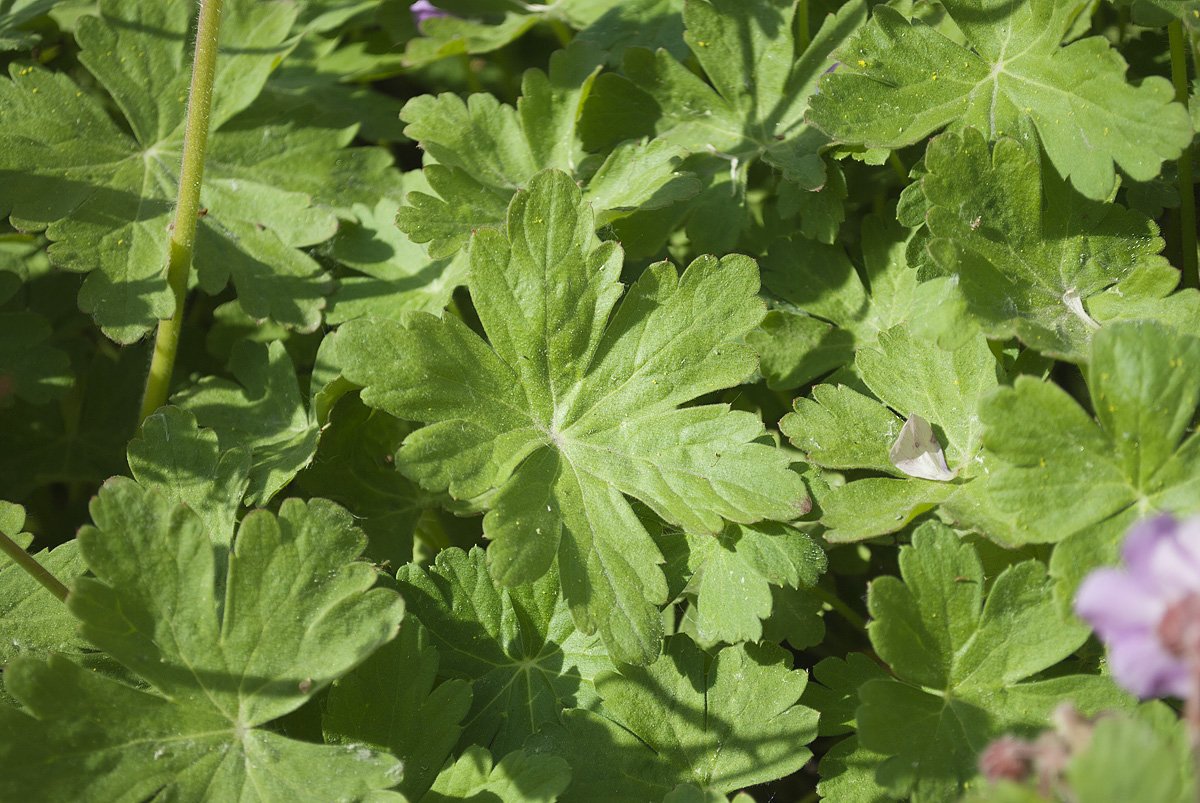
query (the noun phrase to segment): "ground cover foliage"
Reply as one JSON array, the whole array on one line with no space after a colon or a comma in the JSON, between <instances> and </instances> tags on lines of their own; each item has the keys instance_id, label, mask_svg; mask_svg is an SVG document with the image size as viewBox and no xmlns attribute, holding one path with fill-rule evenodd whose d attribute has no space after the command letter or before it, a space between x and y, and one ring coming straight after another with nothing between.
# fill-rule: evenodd
<instances>
[{"instance_id":1,"label":"ground cover foliage","mask_svg":"<svg viewBox=\"0 0 1200 803\"><path fill-rule=\"evenodd\" d=\"M548 5L492 0L224 0L190 272L166 403L138 416L159 323L177 312L170 272L183 155L198 12L194 0L0 0L0 530L67 587L60 601L14 558L0 556L0 800L715 802L1188 801L1196 784L1180 720L1167 704L1139 705L1107 675L1103 650L1070 605L1088 571L1115 562L1125 530L1147 515L1200 513L1200 325L1189 78L1200 6L1189 0L889 0L562 0ZM988 785L978 756L1003 733L1034 739L1065 701L1083 718L1110 711L1054 788Z\"/></svg>"}]
</instances>

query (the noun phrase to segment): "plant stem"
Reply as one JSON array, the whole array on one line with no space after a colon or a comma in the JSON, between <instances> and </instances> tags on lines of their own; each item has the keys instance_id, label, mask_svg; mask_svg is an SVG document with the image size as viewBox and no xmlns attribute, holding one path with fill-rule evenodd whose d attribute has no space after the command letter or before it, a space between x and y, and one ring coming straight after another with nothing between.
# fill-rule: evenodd
<instances>
[{"instance_id":1,"label":"plant stem","mask_svg":"<svg viewBox=\"0 0 1200 803\"><path fill-rule=\"evenodd\" d=\"M895 150L891 150L888 157L888 162L898 177L903 186L909 185L909 172L903 163Z\"/></svg>"},{"instance_id":2,"label":"plant stem","mask_svg":"<svg viewBox=\"0 0 1200 803\"><path fill-rule=\"evenodd\" d=\"M837 612L854 628L861 632L866 632L866 622L861 616L835 595L822 589L818 586L814 586L805 590Z\"/></svg>"},{"instance_id":3,"label":"plant stem","mask_svg":"<svg viewBox=\"0 0 1200 803\"><path fill-rule=\"evenodd\" d=\"M57 598L61 601L65 601L68 594L68 589L21 547L4 534L0 532L0 550Z\"/></svg>"},{"instance_id":4,"label":"plant stem","mask_svg":"<svg viewBox=\"0 0 1200 803\"><path fill-rule=\"evenodd\" d=\"M1178 161L1178 175L1181 203L1179 212L1182 258L1182 281L1185 286L1200 287L1200 272L1198 272L1196 214L1192 169L1192 147L1190 143L1183 151ZM1189 98L1187 52L1184 29L1181 20L1174 20L1168 27L1175 98L1187 108Z\"/></svg>"},{"instance_id":5,"label":"plant stem","mask_svg":"<svg viewBox=\"0 0 1200 803\"><path fill-rule=\"evenodd\" d=\"M570 28L558 19L550 19L550 25L552 30L562 47L567 47L572 40L574 35Z\"/></svg>"},{"instance_id":6,"label":"plant stem","mask_svg":"<svg viewBox=\"0 0 1200 803\"><path fill-rule=\"evenodd\" d=\"M139 421L143 421L166 401L179 342L200 209L200 196L207 142L213 86L215 78L220 21L223 0L201 0L191 87L187 113L178 198L169 242L168 283L174 296L175 308L171 318L159 322L154 349Z\"/></svg>"},{"instance_id":7,"label":"plant stem","mask_svg":"<svg viewBox=\"0 0 1200 803\"><path fill-rule=\"evenodd\" d=\"M479 93L483 91L483 88L479 78L472 66L472 58L470 54L466 53L460 53L459 58L464 72L464 76L469 93Z\"/></svg>"},{"instance_id":8,"label":"plant stem","mask_svg":"<svg viewBox=\"0 0 1200 803\"><path fill-rule=\"evenodd\" d=\"M809 10L809 4L808 0L800 0L796 13L798 25L797 42L797 50L802 53L808 48L811 41L808 16Z\"/></svg>"}]
</instances>

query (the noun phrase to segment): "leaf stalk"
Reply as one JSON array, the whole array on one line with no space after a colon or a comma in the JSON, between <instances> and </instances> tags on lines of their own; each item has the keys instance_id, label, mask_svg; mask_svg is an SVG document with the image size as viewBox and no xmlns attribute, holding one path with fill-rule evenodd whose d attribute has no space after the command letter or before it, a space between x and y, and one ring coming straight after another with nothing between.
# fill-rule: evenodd
<instances>
[{"instance_id":1,"label":"leaf stalk","mask_svg":"<svg viewBox=\"0 0 1200 803\"><path fill-rule=\"evenodd\" d=\"M200 195L207 144L213 87L215 80L219 31L223 0L201 0L191 86L186 119L178 198L171 229L167 278L176 303L171 318L159 321L153 354L139 418L140 423L166 402L179 343L200 210Z\"/></svg>"},{"instance_id":2,"label":"leaf stalk","mask_svg":"<svg viewBox=\"0 0 1200 803\"><path fill-rule=\"evenodd\" d=\"M1197 257L1197 230L1196 211L1193 182L1192 147L1190 143L1183 151L1178 161L1178 177L1181 200L1179 215L1182 257L1182 281L1185 286L1200 287L1200 269ZM1188 48L1185 44L1185 34L1182 21L1177 19L1171 22L1168 27L1173 82L1175 90L1175 99L1187 108L1189 99L1187 52Z\"/></svg>"},{"instance_id":3,"label":"leaf stalk","mask_svg":"<svg viewBox=\"0 0 1200 803\"><path fill-rule=\"evenodd\" d=\"M2 552L52 594L64 603L69 592L67 587L52 575L49 571L4 533L0 533L0 552Z\"/></svg>"}]
</instances>

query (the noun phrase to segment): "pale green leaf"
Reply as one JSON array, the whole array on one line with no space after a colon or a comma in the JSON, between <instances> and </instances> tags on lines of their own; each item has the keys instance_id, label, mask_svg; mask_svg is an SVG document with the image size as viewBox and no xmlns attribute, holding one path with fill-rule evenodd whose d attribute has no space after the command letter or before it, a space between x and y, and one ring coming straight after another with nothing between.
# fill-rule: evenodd
<instances>
[{"instance_id":1,"label":"pale green leaf","mask_svg":"<svg viewBox=\"0 0 1200 803\"><path fill-rule=\"evenodd\" d=\"M855 349L875 345L879 333L908 319L912 312L912 299L917 283L916 271L909 268L903 252L909 231L873 215L863 219L862 234L865 283L840 245L825 245L800 236L774 240L762 261L763 285L778 303L762 327L747 340L763 354L762 371L772 388L790 388L807 383L827 372L853 361Z\"/></svg>"},{"instance_id":2,"label":"pale green leaf","mask_svg":"<svg viewBox=\"0 0 1200 803\"><path fill-rule=\"evenodd\" d=\"M305 406L291 361L281 343L273 342L268 347L245 339L235 346L231 360L231 369L238 382L211 376L173 396L173 401L192 414L200 425L215 430L223 453L242 448L249 449L250 461L245 501L249 505L261 505L268 501L311 461L317 447L319 426Z\"/></svg>"},{"instance_id":3,"label":"pale green leaf","mask_svg":"<svg viewBox=\"0 0 1200 803\"><path fill-rule=\"evenodd\" d=\"M571 771L566 762L555 756L528 754L520 750L509 753L493 766L492 758L488 751L478 746L471 746L458 759L448 763L438 776L429 792L418 800L422 803L464 803L481 800L493 800L516 803L553 803L569 784Z\"/></svg>"},{"instance_id":4,"label":"pale green leaf","mask_svg":"<svg viewBox=\"0 0 1200 803\"><path fill-rule=\"evenodd\" d=\"M357 205L354 210L359 222L343 223L331 244L332 257L363 275L348 275L341 277L330 299L326 319L330 325L369 315L396 318L407 309L439 313L449 302L454 289L465 282L467 265L464 253L452 259L434 259L428 256L424 248L401 233L395 224L399 203L385 198L373 208ZM406 178L406 185L413 183L410 172Z\"/></svg>"},{"instance_id":5,"label":"pale green leaf","mask_svg":"<svg viewBox=\"0 0 1200 803\"><path fill-rule=\"evenodd\" d=\"M695 591L697 608L695 619L700 637L708 641L734 643L760 640L763 635L763 622L772 612L774 587L813 587L826 565L825 553L809 536L793 528L778 524L744 525L729 523L719 535L693 538L689 561L693 576L690 587Z\"/></svg>"},{"instance_id":6,"label":"pale green leaf","mask_svg":"<svg viewBox=\"0 0 1200 803\"><path fill-rule=\"evenodd\" d=\"M623 790L630 799L659 798L645 787L690 783L725 792L783 777L801 767L811 754L805 746L816 737L816 712L796 704L806 680L804 673L791 671L791 657L782 648L772 645L726 647L710 658L685 635L668 636L665 659L647 667L633 667L599 676L596 687L605 701L601 711L641 739L641 750L626 750L626 756L614 762L626 778L618 785L597 784L608 789L589 789L606 766L585 767L572 763L577 770L567 797L573 801L615 801ZM603 755L609 738L592 733L612 730L599 715L573 712L568 721L570 737L564 737L562 731L548 730L532 742L533 749L564 755L570 763L576 750L591 749ZM639 785L645 792L631 793Z\"/></svg>"},{"instance_id":7,"label":"pale green leaf","mask_svg":"<svg viewBox=\"0 0 1200 803\"><path fill-rule=\"evenodd\" d=\"M1129 703L1108 677L1066 673L1043 679L1031 679L1073 653L1088 637L1087 627L1058 613L1043 564L1033 559L1010 566L990 582L985 601L983 569L976 551L944 526L932 521L916 531L911 546L900 549L900 570L904 580L888 576L873 580L868 597L871 641L881 659L887 662L895 677L865 681L858 692L863 705L857 712L858 736L864 748L889 756L877 768L874 779L894 797L912 796L913 801L954 801L977 772L976 759L982 747L1005 731L1027 733L1042 727L1052 708L1068 695L1084 714Z\"/></svg>"},{"instance_id":8,"label":"pale green leaf","mask_svg":"<svg viewBox=\"0 0 1200 803\"><path fill-rule=\"evenodd\" d=\"M1059 47L1079 7L1071 0L1038 0L1014 5L996 0L978 3L950 0L942 4L967 40L958 44L937 30L886 5L876 8L870 21L833 54L840 68L822 80L809 120L836 140L877 148L897 148L917 143L946 126L956 131L972 125L993 140L1005 136L1019 137L1034 148L1033 129L1055 169L1090 199L1108 199L1115 187L1115 165L1140 182L1155 177L1163 161L1175 159L1193 137L1186 110L1175 99L1170 82L1156 75L1144 79L1136 87L1124 81L1127 63L1103 36L1093 36Z\"/></svg>"},{"instance_id":9,"label":"pale green leaf","mask_svg":"<svg viewBox=\"0 0 1200 803\"><path fill-rule=\"evenodd\" d=\"M602 711L637 737L634 741L599 715L578 711L569 713L566 730L548 729L530 742L532 750L563 755L576 771L566 798L580 801L660 799L668 789L685 782L726 792L788 775L804 764L811 754L805 746L816 737L816 712L796 704L805 686L806 674L791 670L790 655L775 644L730 646L709 657L684 635L668 637L665 658L646 668L631 667L598 677L597 688L604 700ZM605 758L607 763L573 762L586 751ZM613 755L624 746L624 756Z\"/></svg>"},{"instance_id":10,"label":"pale green leaf","mask_svg":"<svg viewBox=\"0 0 1200 803\"><path fill-rule=\"evenodd\" d=\"M248 515L240 527L226 578L215 586L213 549L196 514L126 480L113 479L90 506L97 526L83 528L77 541L94 576L76 579L67 606L81 621L84 636L154 687L143 691L94 675L60 658L15 660L5 671L6 687L26 708L27 714L0 709L0 757L7 769L0 779L2 796L32 800L137 799L160 793L193 800L299 800L358 799L397 783L400 767L395 758L368 749L306 744L258 727L295 709L395 635L404 608L398 596L385 590L368 591L376 574L367 564L355 561L365 541L345 512L328 502L288 500L277 516L263 510Z\"/></svg>"},{"instance_id":11,"label":"pale green leaf","mask_svg":"<svg viewBox=\"0 0 1200 803\"><path fill-rule=\"evenodd\" d=\"M705 191L691 203L688 233L699 251L731 249L748 218L744 203L749 166L760 159L781 171L784 178L811 192L823 188L827 171L818 151L829 143L828 138L805 122L805 112L830 52L865 19L866 6L853 1L827 17L809 43L798 43L792 33L796 6L787 0L774 0L747 5L728 0L697 0L684 4L685 41L708 81L695 74L666 49L626 48L622 62L623 77L612 72L599 77L585 105L581 125L585 147L603 149L632 136L655 135L693 155L684 166L704 177Z\"/></svg>"},{"instance_id":12,"label":"pale green leaf","mask_svg":"<svg viewBox=\"0 0 1200 803\"><path fill-rule=\"evenodd\" d=\"M79 293L80 306L117 342L132 343L174 310L165 275L171 215L177 192L192 49L189 38L195 6L175 0L146 7L132 0L103 0L99 17L81 17L76 35L81 46L80 61L111 96L121 117L111 118L107 106L62 73L50 73L37 66L12 64L9 80L0 80L0 169L7 175L0 191L0 209L19 229L46 231L55 265L88 275ZM332 236L338 222L330 204L340 204L350 177L379 179L391 160L384 153L346 150L354 129L306 127L288 119L264 119L253 109L244 113L289 45L284 41L297 11L293 3L236 1L225 5L201 204L207 212L197 227L195 260L200 287L211 294L221 291L232 277L242 308L256 320L270 319L309 332L317 327L328 283L318 264L301 249Z\"/></svg>"},{"instance_id":13,"label":"pale green leaf","mask_svg":"<svg viewBox=\"0 0 1200 803\"><path fill-rule=\"evenodd\" d=\"M859 350L855 365L874 399L846 386L818 385L810 398L797 398L792 412L780 422L782 432L817 465L833 469L868 469L889 477L866 477L834 487L821 501L822 522L831 529L825 538L835 542L861 539L899 530L916 516L940 505L968 525L994 524L982 515L989 509L976 510L974 485L988 472L980 454L982 429L976 409L980 396L998 385L1001 368L983 336L977 334L955 351L942 350L935 343L916 337L907 323L879 333L876 347ZM891 452L909 415L915 413L930 423L954 478L946 482L907 476L892 460ZM989 537L1006 541L1008 532L988 530Z\"/></svg>"},{"instance_id":14,"label":"pale green leaf","mask_svg":"<svg viewBox=\"0 0 1200 803\"><path fill-rule=\"evenodd\" d=\"M351 673L335 682L328 696L321 727L328 742L349 745L365 744L391 753L402 761L405 770L397 790L412 800L420 800L434 782L449 757L462 729L460 724L472 701L472 689L462 681L454 680L435 685L439 658L420 622L410 616L403 624L398 637L382 647Z\"/></svg>"},{"instance_id":15,"label":"pale green leaf","mask_svg":"<svg viewBox=\"0 0 1200 803\"><path fill-rule=\"evenodd\" d=\"M1087 310L1097 295L1107 300L1097 313L1104 319L1160 314L1185 322L1200 318L1200 297L1193 289L1163 300L1179 280L1162 256L1157 227L1140 214L1114 204L1088 200L1069 190L1054 174L1046 174L1024 148L1008 138L998 142L992 152L979 132L969 128L960 135L946 134L931 142L924 161L928 170L920 185L930 205L926 219L931 240L925 245L938 273L951 278L947 293L964 301L967 319L991 337L1018 337L1030 346L1051 355L1076 360L1085 358L1089 338L1100 325ZM955 312L956 302L941 298L927 315L944 320L942 326L964 328Z\"/></svg>"},{"instance_id":16,"label":"pale green leaf","mask_svg":"<svg viewBox=\"0 0 1200 803\"><path fill-rule=\"evenodd\" d=\"M442 551L428 573L410 564L398 572L399 586L412 616L416 616L430 633L430 641L441 657L438 673L450 683L470 682L473 695L470 710L463 720L463 742L487 746L497 757L509 754L545 725L560 722L563 710L593 708L598 702L593 678L612 664L598 638L578 632L559 592L557 573L552 570L532 585L509 589L495 583L487 569L483 550L477 548L466 554L456 548Z\"/></svg>"},{"instance_id":17,"label":"pale green leaf","mask_svg":"<svg viewBox=\"0 0 1200 803\"><path fill-rule=\"evenodd\" d=\"M133 476L143 488L160 490L169 502L186 504L203 519L207 536L216 544L227 547L232 543L238 509L247 485L251 464L250 451L244 447L237 447L221 453L217 435L212 429L200 429L191 413L167 405L150 415L142 424L142 437L131 441L128 448L128 460Z\"/></svg>"},{"instance_id":18,"label":"pale green leaf","mask_svg":"<svg viewBox=\"0 0 1200 803\"><path fill-rule=\"evenodd\" d=\"M401 467L428 489L471 498L496 488L484 526L493 576L509 585L531 582L545 573L558 555L563 588L578 626L589 633L598 629L614 658L643 663L657 656L660 627L656 606L667 601L659 552L622 495L641 500L669 522L694 533L720 532L726 519L747 524L765 518L789 520L808 510L799 477L786 469L787 457L757 440L764 432L758 417L719 406L676 408L700 395L738 383L755 368L754 352L737 341L761 320L756 267L745 257L700 258L681 276L666 262L648 268L609 318L620 291L621 254L615 244L598 242L591 211L568 175L547 170L514 197L504 232L482 229L472 239L469 288L489 343L451 316L407 315L400 321L351 321L337 335L338 358L347 379L363 387L363 401L402 418L431 424L410 435L400 453Z\"/></svg>"},{"instance_id":19,"label":"pale green leaf","mask_svg":"<svg viewBox=\"0 0 1200 803\"><path fill-rule=\"evenodd\" d=\"M620 143L605 159L589 158L575 129L584 98L589 94L603 59L596 46L582 41L552 55L547 73L534 69L526 72L522 82L522 95L515 108L501 103L493 95L478 93L464 101L455 94L421 95L407 102L402 112L406 135L416 140L435 162L425 168L429 186L440 198L423 192L409 193L409 205L399 208L397 225L417 243L428 243L431 257L448 257L465 244L474 230L484 226L501 227L514 190L527 186L535 174L550 167L573 175L584 186L584 196L595 208L597 227L639 209L657 209L696 194L700 186L694 177L678 170L684 152L665 141Z\"/></svg>"},{"instance_id":20,"label":"pale green leaf","mask_svg":"<svg viewBox=\"0 0 1200 803\"><path fill-rule=\"evenodd\" d=\"M7 557L0 556L0 667L21 656L45 658L52 652L77 658L90 646L78 633L78 624L60 601L23 569L11 563ZM86 567L80 557L77 541L70 541L51 550L43 550L33 555L34 559L62 583L67 584L85 572ZM23 533L24 511L20 506L0 501L0 531L26 550L34 538L28 533ZM13 700L7 692L0 690L0 703L12 706Z\"/></svg>"},{"instance_id":21,"label":"pale green leaf","mask_svg":"<svg viewBox=\"0 0 1200 803\"><path fill-rule=\"evenodd\" d=\"M1001 388L980 402L980 418L985 427L985 446L994 458L989 492L999 508L1011 514L1022 539L1027 542L1056 542L1128 511L1139 517L1161 512L1190 513L1200 507L1199 439L1187 431L1200 397L1200 340L1150 322L1125 322L1108 325L1093 337L1089 373L1089 393L1096 417L1090 415L1060 387L1031 377L1019 377L1011 388Z\"/></svg>"}]
</instances>

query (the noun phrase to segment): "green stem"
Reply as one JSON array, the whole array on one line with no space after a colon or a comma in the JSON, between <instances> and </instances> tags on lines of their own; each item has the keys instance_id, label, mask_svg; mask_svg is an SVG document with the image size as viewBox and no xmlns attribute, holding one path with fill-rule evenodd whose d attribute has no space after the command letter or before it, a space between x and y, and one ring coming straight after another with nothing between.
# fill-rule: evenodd
<instances>
[{"instance_id":1,"label":"green stem","mask_svg":"<svg viewBox=\"0 0 1200 803\"><path fill-rule=\"evenodd\" d=\"M808 16L808 8L809 4L808 0L800 0L796 13L798 22L797 43L799 52L804 52L808 47L811 41Z\"/></svg>"},{"instance_id":2,"label":"green stem","mask_svg":"<svg viewBox=\"0 0 1200 803\"><path fill-rule=\"evenodd\" d=\"M837 612L853 627L860 632L866 632L866 622L861 616L835 595L817 586L805 589L805 590Z\"/></svg>"},{"instance_id":3,"label":"green stem","mask_svg":"<svg viewBox=\"0 0 1200 803\"><path fill-rule=\"evenodd\" d=\"M166 402L179 342L200 209L200 196L207 142L213 85L215 79L220 21L223 0L201 0L191 87L186 120L178 198L169 243L168 282L174 297L175 307L171 318L159 322L140 418L141 422Z\"/></svg>"},{"instance_id":4,"label":"green stem","mask_svg":"<svg viewBox=\"0 0 1200 803\"><path fill-rule=\"evenodd\" d=\"M902 185L907 186L909 183L909 172L900 159L896 150L891 150L888 157L888 162L899 178Z\"/></svg>"},{"instance_id":5,"label":"green stem","mask_svg":"<svg viewBox=\"0 0 1200 803\"><path fill-rule=\"evenodd\" d=\"M1189 143L1178 160L1178 174L1181 199L1179 218L1181 239L1183 284L1190 287L1200 287L1200 272L1198 272L1196 214L1192 167L1192 147ZM1175 19L1168 27L1171 54L1172 76L1175 89L1175 98L1187 108L1189 99L1187 50L1182 22Z\"/></svg>"},{"instance_id":6,"label":"green stem","mask_svg":"<svg viewBox=\"0 0 1200 803\"><path fill-rule=\"evenodd\" d=\"M5 534L0 533L0 550L50 592L61 601L65 601L69 590L22 548Z\"/></svg>"},{"instance_id":7,"label":"green stem","mask_svg":"<svg viewBox=\"0 0 1200 803\"><path fill-rule=\"evenodd\" d=\"M483 88L479 78L472 66L472 58L470 54L464 52L458 55L464 72L465 79L469 93L473 94L482 92Z\"/></svg>"},{"instance_id":8,"label":"green stem","mask_svg":"<svg viewBox=\"0 0 1200 803\"><path fill-rule=\"evenodd\" d=\"M550 25L554 34L563 48L566 48L572 40L574 35L570 28L559 19L550 19Z\"/></svg>"}]
</instances>

